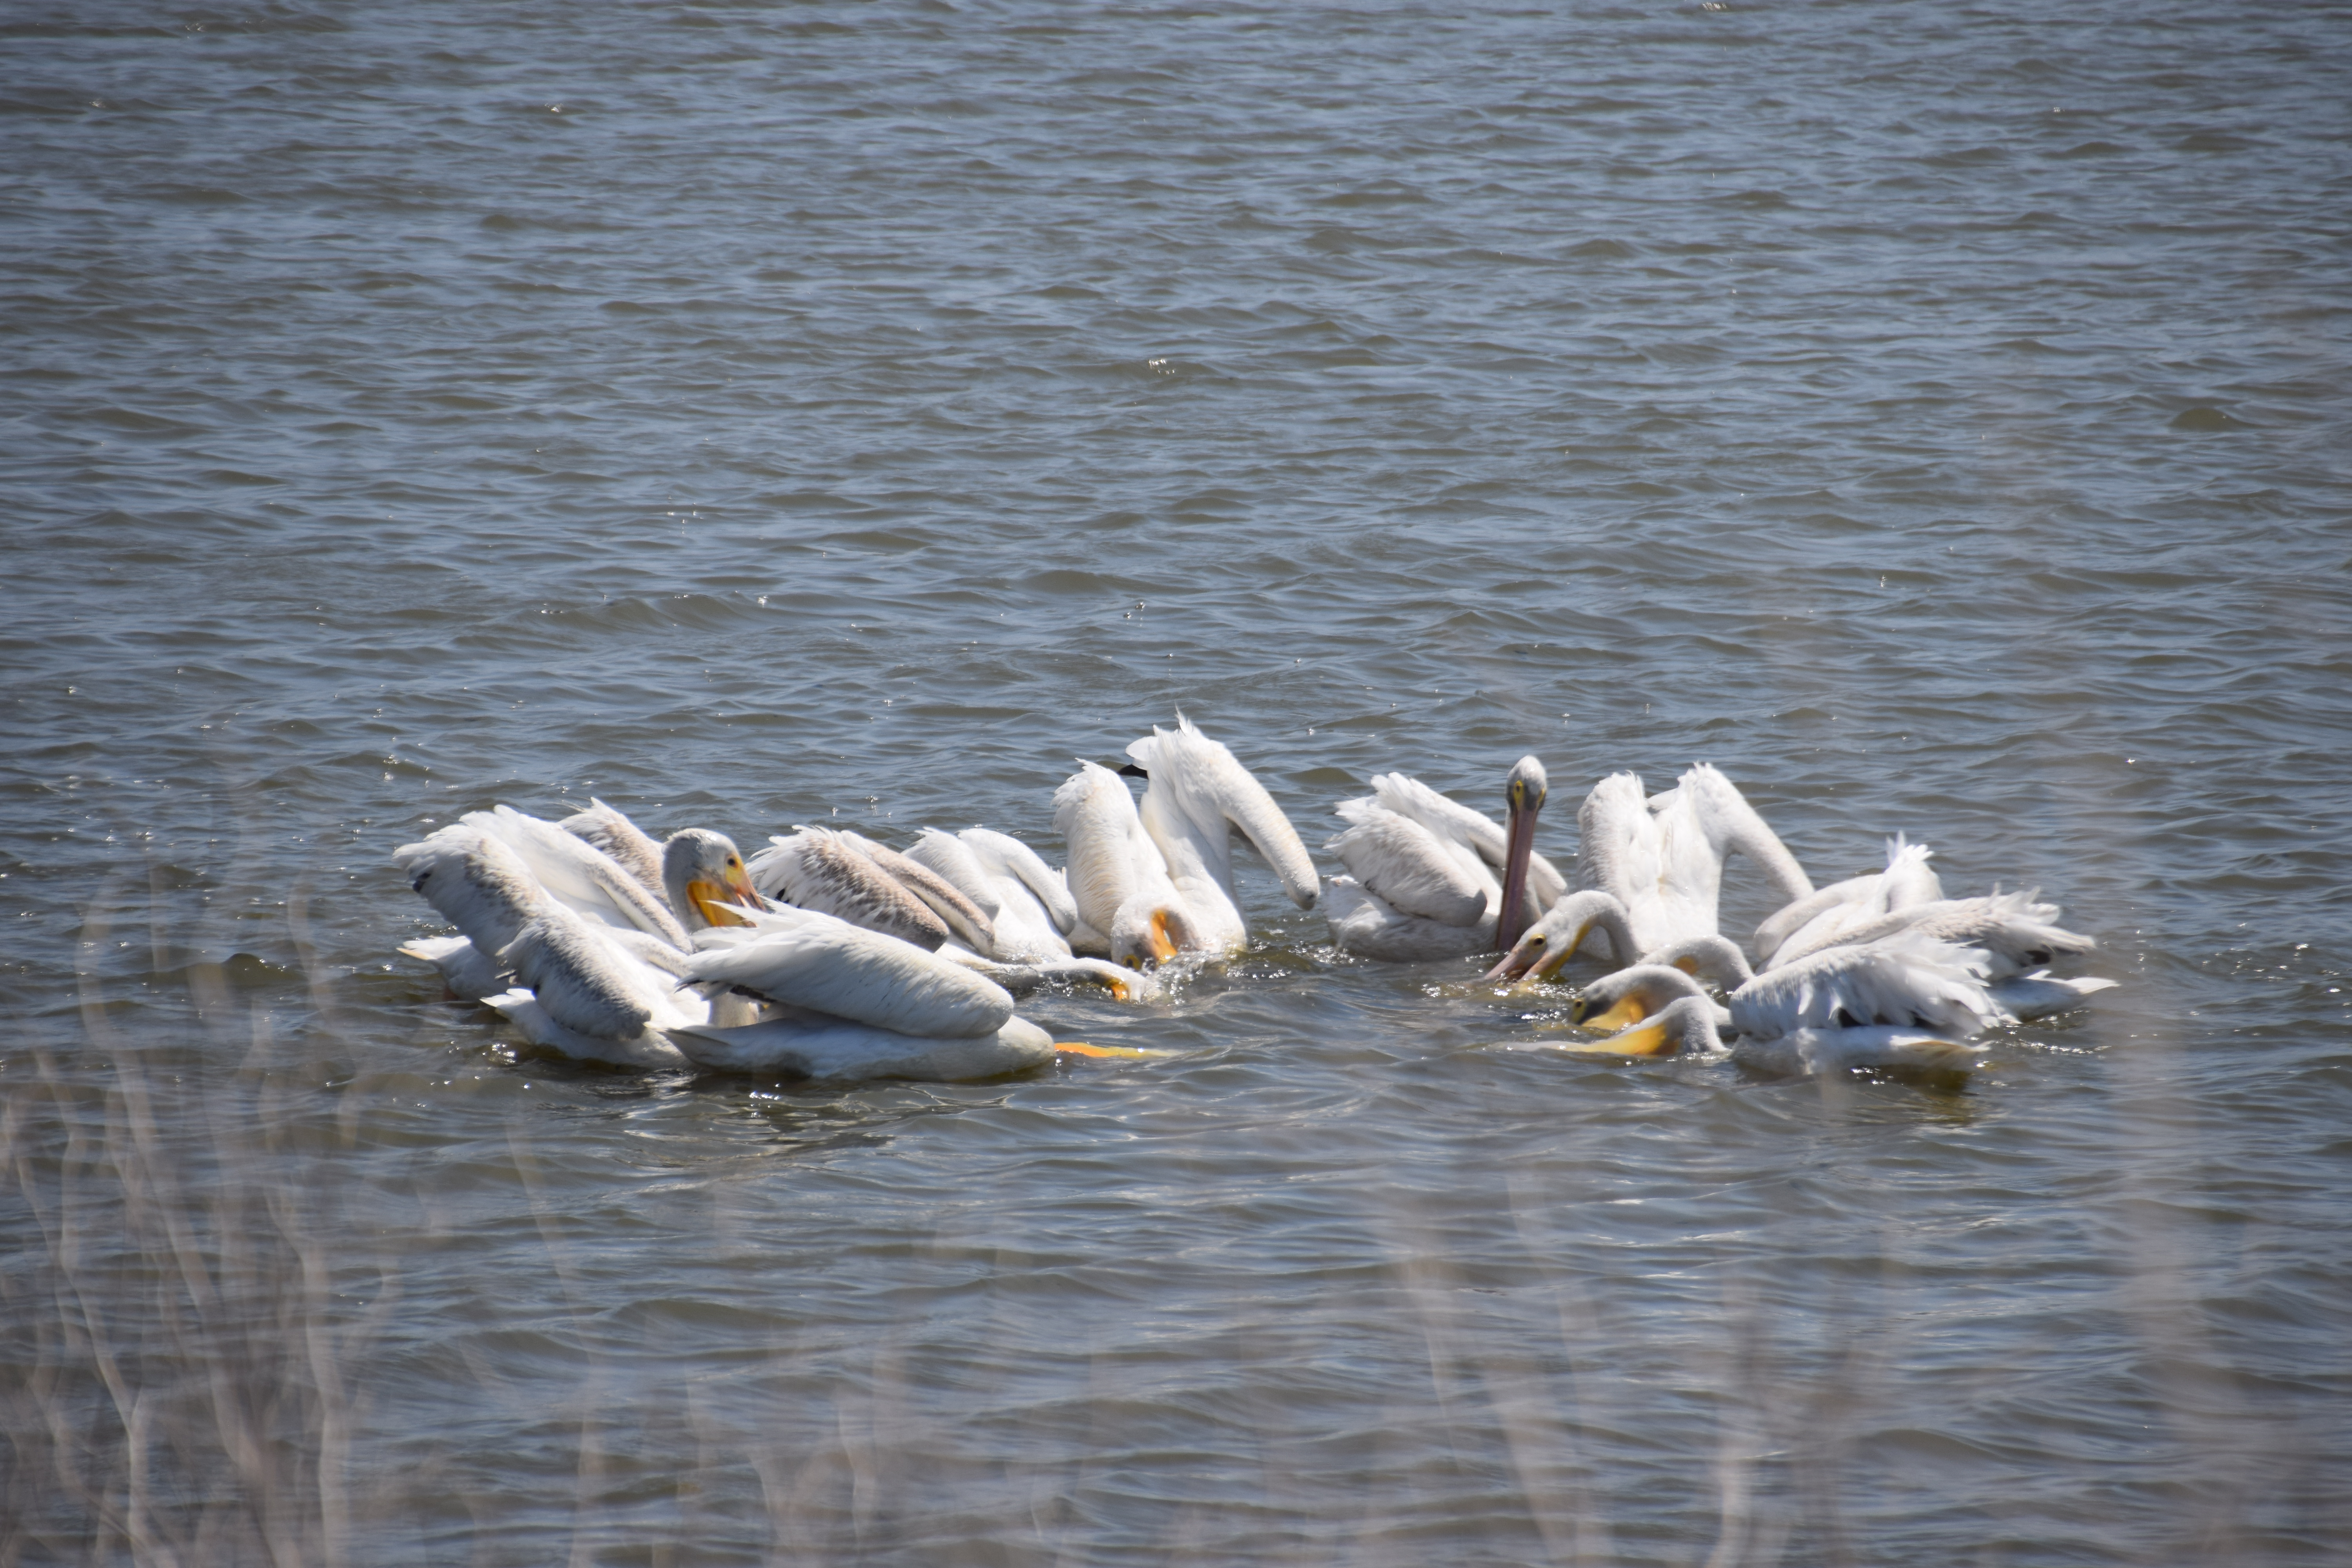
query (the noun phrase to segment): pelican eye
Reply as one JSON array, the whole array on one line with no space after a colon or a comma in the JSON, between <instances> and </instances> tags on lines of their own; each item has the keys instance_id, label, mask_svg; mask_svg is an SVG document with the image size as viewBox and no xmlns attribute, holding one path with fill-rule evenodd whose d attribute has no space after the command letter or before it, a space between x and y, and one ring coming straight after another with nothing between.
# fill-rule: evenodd
<instances>
[{"instance_id":1,"label":"pelican eye","mask_svg":"<svg viewBox=\"0 0 2352 1568\"><path fill-rule=\"evenodd\" d=\"M1545 945L1546 938L1538 933L1530 933L1527 940L1531 946L1539 949Z\"/></svg>"}]
</instances>

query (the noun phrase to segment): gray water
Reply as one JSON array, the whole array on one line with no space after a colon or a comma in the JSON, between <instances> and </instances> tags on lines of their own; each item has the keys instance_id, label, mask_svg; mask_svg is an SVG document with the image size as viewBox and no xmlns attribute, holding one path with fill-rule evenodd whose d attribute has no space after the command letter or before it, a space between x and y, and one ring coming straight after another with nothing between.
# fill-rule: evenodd
<instances>
[{"instance_id":1,"label":"gray water","mask_svg":"<svg viewBox=\"0 0 2352 1568\"><path fill-rule=\"evenodd\" d=\"M1656 5L1442 12L1405 6L141 5L19 0L0 16L0 416L8 583L0 817L10 1034L0 1068L0 1563L2324 1563L2352 1551L2352 1285L2340 1196L2352 1163L2352 13L2338 5ZM1889 832L1927 839L1954 892L2040 886L2122 985L2089 1010L1996 1034L1971 1083L1765 1081L1717 1063L1578 1061L1460 966L1351 962L1248 860L1253 949L1151 1007L1048 996L1030 1010L1061 1037L1178 1052L976 1085L827 1088L584 1068L538 1056L394 949L437 925L388 856L466 809L614 801L654 830L997 826L1057 857L1052 788L1181 710L1234 748L1318 847L1336 803L1395 767L1497 813L1503 771L1534 750L1554 782L1539 847L1571 857L1576 802L1606 772L1721 765L1822 881L1874 868ZM1764 913L1761 885L1735 874L1726 929Z\"/></svg>"}]
</instances>

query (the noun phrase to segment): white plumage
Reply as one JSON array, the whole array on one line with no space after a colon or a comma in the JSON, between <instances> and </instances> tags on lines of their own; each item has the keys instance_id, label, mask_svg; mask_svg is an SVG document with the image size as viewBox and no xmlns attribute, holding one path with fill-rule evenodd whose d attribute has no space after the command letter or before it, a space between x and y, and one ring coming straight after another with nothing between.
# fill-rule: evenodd
<instances>
[{"instance_id":1,"label":"white plumage","mask_svg":"<svg viewBox=\"0 0 2352 1568\"><path fill-rule=\"evenodd\" d=\"M937 950L951 934L946 923L906 886L877 864L851 837L832 829L803 826L789 836L772 836L770 847L755 855L748 865L752 883L761 894L803 909L832 915L864 929L882 932L928 950Z\"/></svg>"},{"instance_id":2,"label":"white plumage","mask_svg":"<svg viewBox=\"0 0 2352 1568\"><path fill-rule=\"evenodd\" d=\"M1784 945L1795 955L1827 944L1818 939L1857 928L1894 910L1944 899L1940 879L1927 863L1934 852L1925 844L1911 844L1899 833L1887 840L1885 868L1824 887L1776 910L1758 926L1750 946L1759 967L1770 967Z\"/></svg>"},{"instance_id":3,"label":"white plumage","mask_svg":"<svg viewBox=\"0 0 2352 1568\"><path fill-rule=\"evenodd\" d=\"M1985 989L1986 953L1912 932L1874 944L1832 948L1757 975L1733 992L1727 1001L1734 1027L1744 1036L1767 1040L1799 1029L1880 1026L1970 1034L2008 1018Z\"/></svg>"},{"instance_id":4,"label":"white plumage","mask_svg":"<svg viewBox=\"0 0 2352 1568\"><path fill-rule=\"evenodd\" d=\"M991 918L994 940L992 956L1006 963L1067 959L1073 954L1066 931L1076 923L1076 907L1062 879L1024 845L1004 834L976 827L956 836L928 827L907 855L953 884ZM1042 885L1054 898L1052 904L1035 889ZM1066 912L1067 926L1056 918L1055 906Z\"/></svg>"},{"instance_id":5,"label":"white plumage","mask_svg":"<svg viewBox=\"0 0 2352 1568\"><path fill-rule=\"evenodd\" d=\"M525 863L533 878L557 899L581 914L609 925L644 930L682 949L691 945L685 929L660 899L611 858L556 826L502 805L490 811L467 813L460 821L502 841Z\"/></svg>"},{"instance_id":6,"label":"white plumage","mask_svg":"<svg viewBox=\"0 0 2352 1568\"><path fill-rule=\"evenodd\" d=\"M1118 775L1095 763L1080 760L1079 768L1055 794L1055 824L1068 846L1067 884L1077 920L1071 935L1072 948L1080 950L1084 932L1098 933L1112 960L1122 963L1162 962L1196 944L1188 908L1170 878L1164 855L1145 828L1128 787Z\"/></svg>"},{"instance_id":7,"label":"white plumage","mask_svg":"<svg viewBox=\"0 0 2352 1568\"><path fill-rule=\"evenodd\" d=\"M1687 771L1672 789L1646 798L1639 776L1624 772L1601 780L1580 810L1579 885L1610 893L1623 906L1637 951L1646 952L1687 938L1716 934L1722 868L1730 853L1746 854L1774 885L1782 904L1811 896L1813 888L1799 863L1730 782L1710 765L1701 763Z\"/></svg>"},{"instance_id":8,"label":"white plumage","mask_svg":"<svg viewBox=\"0 0 2352 1568\"><path fill-rule=\"evenodd\" d=\"M754 915L751 925L702 932L703 950L687 966L691 981L750 990L772 1003L824 1014L908 1036L968 1037L995 1032L1013 1013L1012 999L1003 989L973 970L908 943L814 910L787 910Z\"/></svg>"},{"instance_id":9,"label":"white plumage","mask_svg":"<svg viewBox=\"0 0 2352 1568\"><path fill-rule=\"evenodd\" d=\"M1334 879L1327 915L1335 944L1352 953L1390 961L1428 961L1493 951L1502 923L1504 898L1517 868L1523 921L1531 921L1559 897L1566 884L1555 868L1532 851L1533 835L1548 786L1540 761L1528 755L1515 764L1505 783L1510 825L1502 826L1402 773L1375 775L1371 795L1340 803L1335 812L1351 826L1326 843L1348 868L1349 876Z\"/></svg>"},{"instance_id":10,"label":"white plumage","mask_svg":"<svg viewBox=\"0 0 2352 1568\"><path fill-rule=\"evenodd\" d=\"M1231 868L1233 834L1246 837L1299 909L1313 907L1321 887L1310 858L1293 826L1263 786L1223 743L1211 739L1180 713L1175 729L1154 727L1152 734L1129 742L1127 753L1150 774L1139 818L1160 852L1168 877L1182 900L1192 935L1181 946L1213 954L1237 953L1246 946L1248 931L1237 906Z\"/></svg>"}]
</instances>

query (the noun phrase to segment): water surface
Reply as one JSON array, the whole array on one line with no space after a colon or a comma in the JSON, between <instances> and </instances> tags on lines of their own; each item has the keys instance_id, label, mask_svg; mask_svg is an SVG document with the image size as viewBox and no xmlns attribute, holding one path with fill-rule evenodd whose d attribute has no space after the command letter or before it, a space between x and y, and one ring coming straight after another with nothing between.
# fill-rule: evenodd
<instances>
[{"instance_id":1,"label":"water surface","mask_svg":"<svg viewBox=\"0 0 2352 1568\"><path fill-rule=\"evenodd\" d=\"M2340 9L1822 4L1496 8L254 5L172 9L77 0L6 19L0 417L9 578L0 832L14 1040L0 1061L2 1561L1277 1563L2328 1563L2344 1552L2352 938L2352 153ZM1033 1010L1061 1036L1181 1053L980 1085L829 1089L588 1069L538 1058L393 949L436 924L388 855L468 808L613 800L655 830L998 826L1057 856L1052 788L1181 710L1235 749L1317 847L1370 774L1400 767L1490 811L1521 752L1551 769L1543 849L1572 855L1575 803L1603 773L1724 767L1822 882L1874 867L1888 832L1927 839L1954 891L2037 885L2101 942L2095 1009L1999 1035L1974 1084L1770 1083L1716 1064L1572 1061L1457 967L1354 963L1247 861L1254 951L1150 1008L1055 997ZM1727 928L1764 913L1756 880L1734 876Z\"/></svg>"}]
</instances>

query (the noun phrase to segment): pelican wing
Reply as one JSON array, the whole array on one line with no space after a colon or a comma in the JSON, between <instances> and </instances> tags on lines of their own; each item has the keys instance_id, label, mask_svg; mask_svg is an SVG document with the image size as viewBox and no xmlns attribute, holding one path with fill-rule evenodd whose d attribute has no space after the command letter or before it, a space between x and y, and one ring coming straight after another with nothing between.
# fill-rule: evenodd
<instances>
[{"instance_id":1,"label":"pelican wing","mask_svg":"<svg viewBox=\"0 0 2352 1568\"><path fill-rule=\"evenodd\" d=\"M1887 840L1887 862L1884 871L1847 879L1790 901L1758 925L1750 948L1760 965L1769 968L1784 947L1794 955L1830 944L1823 940L1868 923L1888 911L1943 899L1940 881L1927 863L1934 852L1925 844L1911 844L1900 833Z\"/></svg>"},{"instance_id":2,"label":"pelican wing","mask_svg":"<svg viewBox=\"0 0 2352 1568\"><path fill-rule=\"evenodd\" d=\"M1807 897L1790 901L1758 924L1748 949L1759 965L1769 967L1778 952L1816 920L1837 909L1875 910L1882 873L1868 873L1823 887Z\"/></svg>"},{"instance_id":3,"label":"pelican wing","mask_svg":"<svg viewBox=\"0 0 2352 1568\"><path fill-rule=\"evenodd\" d=\"M1797 860L1732 783L1711 765L1700 763L1683 774L1676 790L1691 816L1706 835L1717 865L1734 851L1747 856L1770 880L1783 902L1806 897L1814 891L1812 883ZM1713 899L1709 899L1709 930L1713 930Z\"/></svg>"},{"instance_id":4,"label":"pelican wing","mask_svg":"<svg viewBox=\"0 0 2352 1568\"><path fill-rule=\"evenodd\" d=\"M559 902L547 904L499 956L554 1020L581 1034L613 1039L634 1037L650 1025L659 1027L692 1017L661 974L632 955L602 927Z\"/></svg>"},{"instance_id":5,"label":"pelican wing","mask_svg":"<svg viewBox=\"0 0 2352 1568\"><path fill-rule=\"evenodd\" d=\"M957 939L980 952L992 952L995 942L992 917L953 883L920 862L853 832L844 832L842 839L856 847L931 910Z\"/></svg>"},{"instance_id":6,"label":"pelican wing","mask_svg":"<svg viewBox=\"0 0 2352 1568\"><path fill-rule=\"evenodd\" d=\"M2027 891L1910 905L1843 930L1784 944L1775 958L1775 968L1787 967L1816 952L1842 947L1877 944L1908 931L1945 942L1981 948L1990 956L1990 973L1999 979L2044 966L2057 957L2077 954L2095 948L2095 939L2057 927L2059 906L2040 902L2036 891Z\"/></svg>"},{"instance_id":7,"label":"pelican wing","mask_svg":"<svg viewBox=\"0 0 2352 1568\"><path fill-rule=\"evenodd\" d=\"M625 1037L603 1037L573 1029L552 1018L530 990L517 989L484 999L486 1005L501 1014L532 1043L562 1053L574 1059L603 1062L616 1066L653 1068L684 1067L687 1061L662 1032L648 1027Z\"/></svg>"},{"instance_id":8,"label":"pelican wing","mask_svg":"<svg viewBox=\"0 0 2352 1568\"><path fill-rule=\"evenodd\" d=\"M1055 1059L1055 1048L1050 1035L1027 1020L1012 1016L998 1029L979 1037L941 1039L917 1038L865 1025L842 1021L811 1024L772 1022L729 1028L697 1026L674 1031L670 1040L697 1065L711 1070L771 1073L793 1079L853 1081L893 1078L934 1081L958 1081L989 1078L1041 1066Z\"/></svg>"},{"instance_id":9,"label":"pelican wing","mask_svg":"<svg viewBox=\"0 0 2352 1568\"><path fill-rule=\"evenodd\" d=\"M2042 1018L2079 1006L2098 992L2117 987L2118 982L2100 977L2055 978L2039 972L1995 980L1987 988L1996 1003L2021 1022Z\"/></svg>"},{"instance_id":10,"label":"pelican wing","mask_svg":"<svg viewBox=\"0 0 2352 1568\"><path fill-rule=\"evenodd\" d=\"M1491 917L1470 927L1451 925L1396 910L1349 876L1338 876L1328 881L1324 910L1334 944L1356 955L1391 962L1422 962L1461 957L1483 952L1491 946L1494 925Z\"/></svg>"},{"instance_id":11,"label":"pelican wing","mask_svg":"<svg viewBox=\"0 0 2352 1568\"><path fill-rule=\"evenodd\" d=\"M502 805L491 811L469 813L460 820L500 839L517 853L549 893L583 915L605 924L645 930L684 950L692 945L682 926L667 908L614 860L554 825Z\"/></svg>"},{"instance_id":12,"label":"pelican wing","mask_svg":"<svg viewBox=\"0 0 2352 1568\"><path fill-rule=\"evenodd\" d=\"M1424 826L1441 839L1468 848L1498 883L1507 861L1507 845L1505 828L1483 814L1400 772L1374 776L1370 783L1378 804ZM1532 855L1529 863L1528 886L1538 910L1549 909L1567 890L1567 879L1544 856Z\"/></svg>"},{"instance_id":13,"label":"pelican wing","mask_svg":"<svg viewBox=\"0 0 2352 1568\"><path fill-rule=\"evenodd\" d=\"M1009 845L1034 866L1037 879L1051 888L1076 924L1075 906L1063 881L1029 850L1009 837L976 827L954 837L928 829L917 851L928 849L941 862L958 866L958 876L972 878L993 900L994 956L1006 962L1068 960L1072 949L1051 907L1010 867L997 845Z\"/></svg>"},{"instance_id":14,"label":"pelican wing","mask_svg":"<svg viewBox=\"0 0 2352 1568\"><path fill-rule=\"evenodd\" d=\"M502 842L478 827L461 823L445 826L423 840L396 849L394 857L415 889L444 918L457 927L482 954L494 954L505 948L549 900L525 862Z\"/></svg>"},{"instance_id":15,"label":"pelican wing","mask_svg":"<svg viewBox=\"0 0 2352 1568\"><path fill-rule=\"evenodd\" d=\"M1974 1067L1979 1049L1967 1044L1892 1026L1876 1026L1849 1028L1806 1028L1767 1040L1742 1038L1735 1042L1730 1055L1743 1067L1776 1076L1793 1077L1824 1076L1858 1068L1899 1068L1935 1072L1966 1072Z\"/></svg>"},{"instance_id":16,"label":"pelican wing","mask_svg":"<svg viewBox=\"0 0 2352 1568\"><path fill-rule=\"evenodd\" d=\"M1927 845L1910 843L1900 832L1887 841L1887 866L1880 877L1879 903L1890 911L1918 904L1943 900L1945 896L1939 878L1928 863L1934 852Z\"/></svg>"},{"instance_id":17,"label":"pelican wing","mask_svg":"<svg viewBox=\"0 0 2352 1568\"><path fill-rule=\"evenodd\" d=\"M1470 928L1487 919L1501 890L1491 876L1479 877L1423 824L1382 806L1376 799L1345 802L1340 814L1354 825L1327 842L1361 887L1398 912L1451 927Z\"/></svg>"},{"instance_id":18,"label":"pelican wing","mask_svg":"<svg viewBox=\"0 0 2352 1568\"><path fill-rule=\"evenodd\" d=\"M1743 1035L1765 1040L1800 1029L1883 1026L1971 1034L2005 1016L1985 990L1985 953L1913 933L1868 946L1834 948L1761 973L1739 988L1728 999L1734 1027Z\"/></svg>"},{"instance_id":19,"label":"pelican wing","mask_svg":"<svg viewBox=\"0 0 2352 1568\"><path fill-rule=\"evenodd\" d=\"M955 835L925 826L915 844L904 854L910 859L950 883L992 921L1000 912L1002 900L992 884L992 875L970 845Z\"/></svg>"},{"instance_id":20,"label":"pelican wing","mask_svg":"<svg viewBox=\"0 0 2352 1568\"><path fill-rule=\"evenodd\" d=\"M461 936L418 938L402 945L397 951L403 954L432 964L439 971L448 990L457 997L475 1001L509 989L512 982L507 972L494 960L476 947L469 938Z\"/></svg>"},{"instance_id":21,"label":"pelican wing","mask_svg":"<svg viewBox=\"0 0 2352 1568\"><path fill-rule=\"evenodd\" d=\"M1656 830L1639 776L1622 772L1601 779L1579 810L1578 882L1581 888L1612 893L1630 910L1645 899L1657 879Z\"/></svg>"},{"instance_id":22,"label":"pelican wing","mask_svg":"<svg viewBox=\"0 0 2352 1568\"><path fill-rule=\"evenodd\" d=\"M1184 815L1199 825L1223 821L1242 832L1280 879L1288 896L1300 909L1311 908L1319 893L1320 882L1308 853L1292 824L1258 781L1224 745L1205 736L1181 713L1174 731L1155 726L1152 735L1130 742L1127 752L1150 774L1152 790L1168 789Z\"/></svg>"},{"instance_id":23,"label":"pelican wing","mask_svg":"<svg viewBox=\"0 0 2352 1568\"><path fill-rule=\"evenodd\" d=\"M928 951L939 948L951 934L944 922L924 903L836 832L805 826L792 836L779 836L746 867L756 889L768 898L779 898L800 908L832 915L858 927L888 935Z\"/></svg>"},{"instance_id":24,"label":"pelican wing","mask_svg":"<svg viewBox=\"0 0 2352 1568\"><path fill-rule=\"evenodd\" d=\"M975 826L958 836L997 874L1013 876L1044 905L1057 930L1066 935L1078 921L1078 912L1064 873L1048 866L1029 846L1008 835Z\"/></svg>"},{"instance_id":25,"label":"pelican wing","mask_svg":"<svg viewBox=\"0 0 2352 1568\"><path fill-rule=\"evenodd\" d=\"M750 927L717 928L700 934L705 948L688 965L688 974L695 982L739 987L777 1003L911 1036L968 1038L996 1032L1013 1014L1013 1000L1003 988L968 968L898 940L822 913L801 910L757 915Z\"/></svg>"},{"instance_id":26,"label":"pelican wing","mask_svg":"<svg viewBox=\"0 0 2352 1568\"><path fill-rule=\"evenodd\" d=\"M592 797L590 807L561 821L557 826L612 858L656 898L667 899L662 847L624 814L599 799Z\"/></svg>"}]
</instances>

